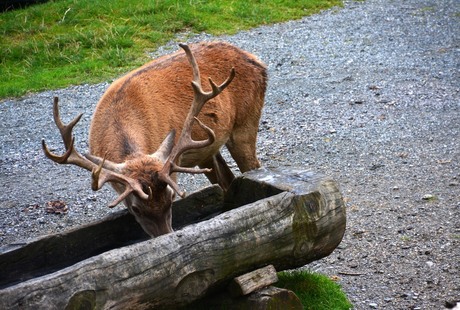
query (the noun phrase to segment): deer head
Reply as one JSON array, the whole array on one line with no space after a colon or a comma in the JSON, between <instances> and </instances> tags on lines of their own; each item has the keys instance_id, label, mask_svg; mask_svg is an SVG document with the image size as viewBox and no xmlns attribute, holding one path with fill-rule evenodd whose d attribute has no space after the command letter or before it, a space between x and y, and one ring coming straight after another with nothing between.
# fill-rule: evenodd
<instances>
[{"instance_id":1,"label":"deer head","mask_svg":"<svg viewBox=\"0 0 460 310\"><path fill-rule=\"evenodd\" d=\"M231 82L235 75L235 71L232 67L229 77L218 87L209 77L211 91L205 92L202 88L200 80L200 72L194 56L187 45L179 44L185 52L193 72L193 79L191 83L194 93L194 98L177 142L175 143L175 131L173 130L167 135L157 151L151 154L137 154L130 157L120 164L90 154L82 155L75 150L72 130L81 118L82 113L68 124L63 123L59 115L58 98L54 97L53 113L55 122L60 132L66 151L62 156L51 153L44 140L41 141L45 155L50 159L59 164L73 164L92 172L92 189L97 191L108 181L120 195L108 207L114 207L123 201L137 221L150 236L154 237L165 233L172 232L171 219L171 209L175 194L184 197L184 193L177 184L175 178L175 173L201 173L210 172L210 169L202 169L182 167L178 165L181 155L188 150L203 148L212 144L216 138L213 131L196 118L206 102L220 94ZM195 121L206 133L208 138L201 141L194 141L191 136L192 127Z\"/></svg>"}]
</instances>

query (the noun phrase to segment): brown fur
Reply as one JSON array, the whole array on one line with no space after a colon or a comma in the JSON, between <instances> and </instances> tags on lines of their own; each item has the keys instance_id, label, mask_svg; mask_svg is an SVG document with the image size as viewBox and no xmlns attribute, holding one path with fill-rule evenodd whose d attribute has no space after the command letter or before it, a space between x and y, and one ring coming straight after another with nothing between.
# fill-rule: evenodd
<instances>
[{"instance_id":1,"label":"brown fur","mask_svg":"<svg viewBox=\"0 0 460 310\"><path fill-rule=\"evenodd\" d=\"M165 184L155 184L155 173L161 169L162 163L148 155L155 153L169 132L174 128L179 135L193 99L192 80L192 70L183 50L150 62L115 81L108 89L98 103L92 121L90 131L90 153L103 158L107 153L107 159L113 162L125 164L123 174L139 180L146 186L152 188L154 201L144 208L142 217L164 217L166 212L170 215L170 203L158 203L172 196L170 192L165 193ZM267 78L265 65L254 56L229 44L221 42L195 44L190 46L200 69L203 89L208 92L210 88L207 78L211 77L216 84L222 83L228 76L233 66L236 72L235 78L223 92L205 104L198 118L214 131L216 138L214 143L207 147L186 152L179 160L182 167L213 167L214 171L206 175L213 182L218 182L221 177L215 166L216 162L221 165L219 150L225 144L242 172L260 167L256 154L256 141L259 121L263 105ZM195 123L191 136L196 140L207 139L206 133ZM131 198L124 201L132 213L133 204L140 204ZM171 227L149 234L155 235L171 231ZM230 170L222 166L220 175L224 175ZM123 191L121 185L113 185L119 193ZM144 229L149 230L141 222L136 216Z\"/></svg>"}]
</instances>

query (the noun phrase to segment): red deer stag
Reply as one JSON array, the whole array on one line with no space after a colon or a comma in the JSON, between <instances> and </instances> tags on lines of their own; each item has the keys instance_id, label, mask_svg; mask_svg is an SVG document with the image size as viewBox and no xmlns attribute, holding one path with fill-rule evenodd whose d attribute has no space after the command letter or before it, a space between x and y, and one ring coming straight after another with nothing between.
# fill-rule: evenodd
<instances>
[{"instance_id":1,"label":"red deer stag","mask_svg":"<svg viewBox=\"0 0 460 310\"><path fill-rule=\"evenodd\" d=\"M224 144L242 172L260 167L256 154L256 141L259 121L263 105L267 79L265 65L251 54L226 43L214 42L193 45L191 49L186 45L179 45L185 50L152 61L115 81L100 99L93 116L89 136L90 153L83 156L75 150L72 131L82 114L66 125L59 119L58 98L54 98L54 120L61 134L66 150L62 156L51 153L43 140L43 148L47 157L60 164L73 164L92 171L92 190L98 190L108 181L120 195L108 207L113 207L122 201L147 233L152 237L171 232L171 208L175 193L184 196L176 182L176 173L205 173L209 180L226 189L234 177L219 151ZM210 88L207 92L201 86L200 69L202 74L223 82L219 87L209 78ZM194 76L190 87L189 76ZM181 134L177 138L175 132L180 130Z\"/></svg>"}]
</instances>

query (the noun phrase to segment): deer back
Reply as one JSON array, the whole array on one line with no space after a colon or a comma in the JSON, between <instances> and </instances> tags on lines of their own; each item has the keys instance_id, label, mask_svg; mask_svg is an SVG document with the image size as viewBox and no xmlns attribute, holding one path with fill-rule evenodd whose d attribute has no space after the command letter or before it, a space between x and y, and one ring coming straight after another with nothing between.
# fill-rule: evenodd
<instances>
[{"instance_id":1,"label":"deer back","mask_svg":"<svg viewBox=\"0 0 460 310\"><path fill-rule=\"evenodd\" d=\"M90 154L102 157L106 155L108 160L120 163L139 154L147 154L154 153L167 135L173 129L180 132L193 98L193 91L190 83L192 75L192 71L184 53L177 52L152 61L120 78L110 86L97 105L90 128ZM212 78L218 85L228 77L228 73L234 66L236 73L234 80L222 93L205 104L199 116L200 120L214 131L216 138L213 144L205 148L194 151L194 159L186 161L188 166L198 165L198 160L216 153L228 140L235 128L243 128L249 123L258 123L263 103L267 77L265 65L251 54L226 43L218 42L196 44L190 46L198 64L203 79ZM192 132L192 137L198 140L206 138L206 133L195 123ZM210 91L209 82L202 80L203 90Z\"/></svg>"}]
</instances>

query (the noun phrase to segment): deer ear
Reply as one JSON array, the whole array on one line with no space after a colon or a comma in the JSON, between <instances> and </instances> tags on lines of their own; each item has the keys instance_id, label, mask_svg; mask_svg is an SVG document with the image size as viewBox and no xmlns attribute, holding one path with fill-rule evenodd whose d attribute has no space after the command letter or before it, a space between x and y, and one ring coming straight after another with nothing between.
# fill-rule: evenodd
<instances>
[{"instance_id":1,"label":"deer ear","mask_svg":"<svg viewBox=\"0 0 460 310\"><path fill-rule=\"evenodd\" d=\"M164 163L170 154L174 146L176 130L174 129L169 132L169 133L164 140L156 152L150 155L155 157L159 159Z\"/></svg>"}]
</instances>

